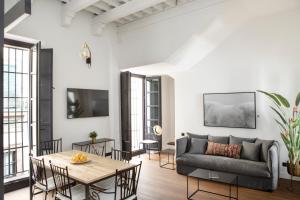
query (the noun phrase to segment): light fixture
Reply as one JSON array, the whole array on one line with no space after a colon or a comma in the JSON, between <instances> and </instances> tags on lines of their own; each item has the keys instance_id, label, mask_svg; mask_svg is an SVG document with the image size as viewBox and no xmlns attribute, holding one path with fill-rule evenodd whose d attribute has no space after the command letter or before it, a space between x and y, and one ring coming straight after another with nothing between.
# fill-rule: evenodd
<instances>
[{"instance_id":1,"label":"light fixture","mask_svg":"<svg viewBox=\"0 0 300 200\"><path fill-rule=\"evenodd\" d=\"M153 131L156 136L161 136L162 134L162 127L160 125L156 125L153 127Z\"/></svg>"},{"instance_id":2,"label":"light fixture","mask_svg":"<svg viewBox=\"0 0 300 200\"><path fill-rule=\"evenodd\" d=\"M85 42L82 48L80 53L80 57L85 61L89 68L91 67L91 52L89 47L86 42Z\"/></svg>"}]
</instances>

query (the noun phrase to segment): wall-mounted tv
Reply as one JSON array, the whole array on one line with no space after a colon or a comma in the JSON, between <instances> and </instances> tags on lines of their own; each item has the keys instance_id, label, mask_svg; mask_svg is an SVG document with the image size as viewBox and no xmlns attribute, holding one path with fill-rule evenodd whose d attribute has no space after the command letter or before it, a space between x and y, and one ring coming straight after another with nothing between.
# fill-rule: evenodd
<instances>
[{"instance_id":1,"label":"wall-mounted tv","mask_svg":"<svg viewBox=\"0 0 300 200\"><path fill-rule=\"evenodd\" d=\"M80 89L68 88L67 91L67 117L68 119L79 118L91 117L104 116L109 116L109 103L108 90L98 90L84 89Z\"/></svg>"}]
</instances>

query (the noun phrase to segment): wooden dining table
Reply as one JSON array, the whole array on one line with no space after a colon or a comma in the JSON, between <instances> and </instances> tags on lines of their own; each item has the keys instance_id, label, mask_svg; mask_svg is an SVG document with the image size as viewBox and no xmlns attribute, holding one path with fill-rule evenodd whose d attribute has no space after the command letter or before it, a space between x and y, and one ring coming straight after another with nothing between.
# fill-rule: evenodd
<instances>
[{"instance_id":1,"label":"wooden dining table","mask_svg":"<svg viewBox=\"0 0 300 200\"><path fill-rule=\"evenodd\" d=\"M74 154L82 152L77 150L73 150L71 151L67 151L48 155L36 157L41 159L44 158L45 166L48 169L50 169L50 165L49 160L54 165L62 167L68 167L69 178L85 186L85 199L88 200L90 199L90 186L95 183L113 176L115 175L116 169L121 170L127 169L135 165L133 164L111 159L112 158L104 157L84 152L87 156L90 161L86 163L82 164L71 164L71 159Z\"/></svg>"}]
</instances>

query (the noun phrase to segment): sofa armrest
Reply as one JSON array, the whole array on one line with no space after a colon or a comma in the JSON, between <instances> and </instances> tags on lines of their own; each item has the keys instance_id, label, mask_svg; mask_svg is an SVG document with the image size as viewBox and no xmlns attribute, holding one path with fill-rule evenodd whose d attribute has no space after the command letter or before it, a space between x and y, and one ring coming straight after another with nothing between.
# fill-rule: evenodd
<instances>
[{"instance_id":1,"label":"sofa armrest","mask_svg":"<svg viewBox=\"0 0 300 200\"><path fill-rule=\"evenodd\" d=\"M176 140L176 157L179 157L186 152L186 149L188 141L188 137L183 137Z\"/></svg>"},{"instance_id":2,"label":"sofa armrest","mask_svg":"<svg viewBox=\"0 0 300 200\"><path fill-rule=\"evenodd\" d=\"M272 183L272 187L274 191L276 189L278 184L280 164L279 157L279 144L276 140L273 145L269 148L268 153L268 159L267 163L269 171L271 172L271 176L273 180Z\"/></svg>"}]
</instances>

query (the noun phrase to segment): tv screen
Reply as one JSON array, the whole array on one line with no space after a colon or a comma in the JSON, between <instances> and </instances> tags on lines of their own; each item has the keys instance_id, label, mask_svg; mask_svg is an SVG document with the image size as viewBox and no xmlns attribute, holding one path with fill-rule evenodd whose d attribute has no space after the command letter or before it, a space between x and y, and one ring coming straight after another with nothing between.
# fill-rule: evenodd
<instances>
[{"instance_id":1,"label":"tv screen","mask_svg":"<svg viewBox=\"0 0 300 200\"><path fill-rule=\"evenodd\" d=\"M82 89L78 89L68 88L67 91L67 117L68 119L77 118L92 117L101 116L108 116L109 114L109 105L108 90L98 90Z\"/></svg>"}]
</instances>

